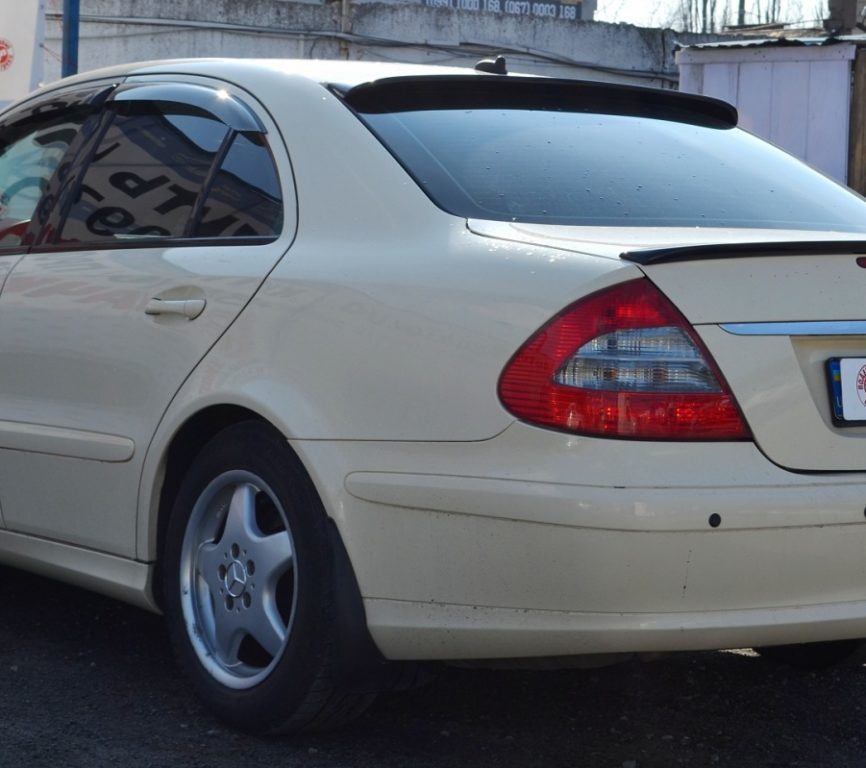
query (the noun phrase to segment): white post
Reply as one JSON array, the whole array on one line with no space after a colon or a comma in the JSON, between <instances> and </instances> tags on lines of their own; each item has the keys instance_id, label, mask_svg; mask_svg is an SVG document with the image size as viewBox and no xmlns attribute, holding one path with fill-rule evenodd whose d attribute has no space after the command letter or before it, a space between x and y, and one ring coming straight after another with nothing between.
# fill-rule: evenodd
<instances>
[{"instance_id":1,"label":"white post","mask_svg":"<svg viewBox=\"0 0 866 768\"><path fill-rule=\"evenodd\" d=\"M44 13L44 0L19 0L15 2L5 2L0 5L0 109L38 87L41 81L43 70Z\"/></svg>"}]
</instances>

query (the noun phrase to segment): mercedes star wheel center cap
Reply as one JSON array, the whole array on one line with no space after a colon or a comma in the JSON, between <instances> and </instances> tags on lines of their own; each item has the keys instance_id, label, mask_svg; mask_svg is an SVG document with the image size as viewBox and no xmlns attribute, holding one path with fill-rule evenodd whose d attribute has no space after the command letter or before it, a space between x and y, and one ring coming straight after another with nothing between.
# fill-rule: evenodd
<instances>
[{"instance_id":1,"label":"mercedes star wheel center cap","mask_svg":"<svg viewBox=\"0 0 866 768\"><path fill-rule=\"evenodd\" d=\"M246 587L248 575L245 566L237 560L233 560L227 569L224 580L226 590L229 595L234 598L239 598L244 592Z\"/></svg>"}]
</instances>

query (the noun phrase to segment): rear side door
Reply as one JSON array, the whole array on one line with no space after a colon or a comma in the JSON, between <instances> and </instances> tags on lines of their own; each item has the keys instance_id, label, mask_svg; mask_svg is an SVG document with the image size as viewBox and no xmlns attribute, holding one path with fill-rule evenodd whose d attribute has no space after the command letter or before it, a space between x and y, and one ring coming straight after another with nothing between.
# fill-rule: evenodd
<instances>
[{"instance_id":1,"label":"rear side door","mask_svg":"<svg viewBox=\"0 0 866 768\"><path fill-rule=\"evenodd\" d=\"M0 302L0 424L0 490L6 526L12 530L133 558L137 491L144 454L163 412L186 377L240 312L291 242L296 227L288 158L272 139L277 129L250 96L218 83L128 82L117 87L104 103L98 124L58 183L55 196L44 200L31 249L9 274Z\"/></svg>"},{"instance_id":2,"label":"rear side door","mask_svg":"<svg viewBox=\"0 0 866 768\"><path fill-rule=\"evenodd\" d=\"M40 200L48 198L57 179L67 173L70 158L81 149L99 121L100 106L117 83L106 81L59 92L26 103L5 113L0 122L0 290L13 268L27 252L40 225ZM0 527L4 527L2 508L2 488L0 488ZM4 360L3 367L11 366L10 361Z\"/></svg>"}]
</instances>

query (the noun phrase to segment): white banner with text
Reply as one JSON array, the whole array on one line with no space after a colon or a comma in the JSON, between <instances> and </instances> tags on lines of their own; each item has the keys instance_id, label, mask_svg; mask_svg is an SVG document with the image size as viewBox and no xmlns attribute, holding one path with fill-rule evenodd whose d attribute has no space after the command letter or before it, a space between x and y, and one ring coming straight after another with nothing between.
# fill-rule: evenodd
<instances>
[{"instance_id":1,"label":"white banner with text","mask_svg":"<svg viewBox=\"0 0 866 768\"><path fill-rule=\"evenodd\" d=\"M19 99L38 87L42 78L43 64L44 15L44 0L4 0L0 5L0 108L7 106L10 102Z\"/></svg>"}]
</instances>

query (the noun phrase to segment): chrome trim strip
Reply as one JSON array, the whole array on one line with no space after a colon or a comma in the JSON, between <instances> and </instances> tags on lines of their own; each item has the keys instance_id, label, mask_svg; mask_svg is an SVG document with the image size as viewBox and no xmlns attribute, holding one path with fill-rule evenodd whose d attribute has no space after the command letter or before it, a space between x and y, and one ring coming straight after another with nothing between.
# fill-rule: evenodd
<instances>
[{"instance_id":1,"label":"chrome trim strip","mask_svg":"<svg viewBox=\"0 0 866 768\"><path fill-rule=\"evenodd\" d=\"M765 322L743 323L729 323L719 325L723 330L733 335L750 336L866 336L866 321L808 321L804 322Z\"/></svg>"}]
</instances>

